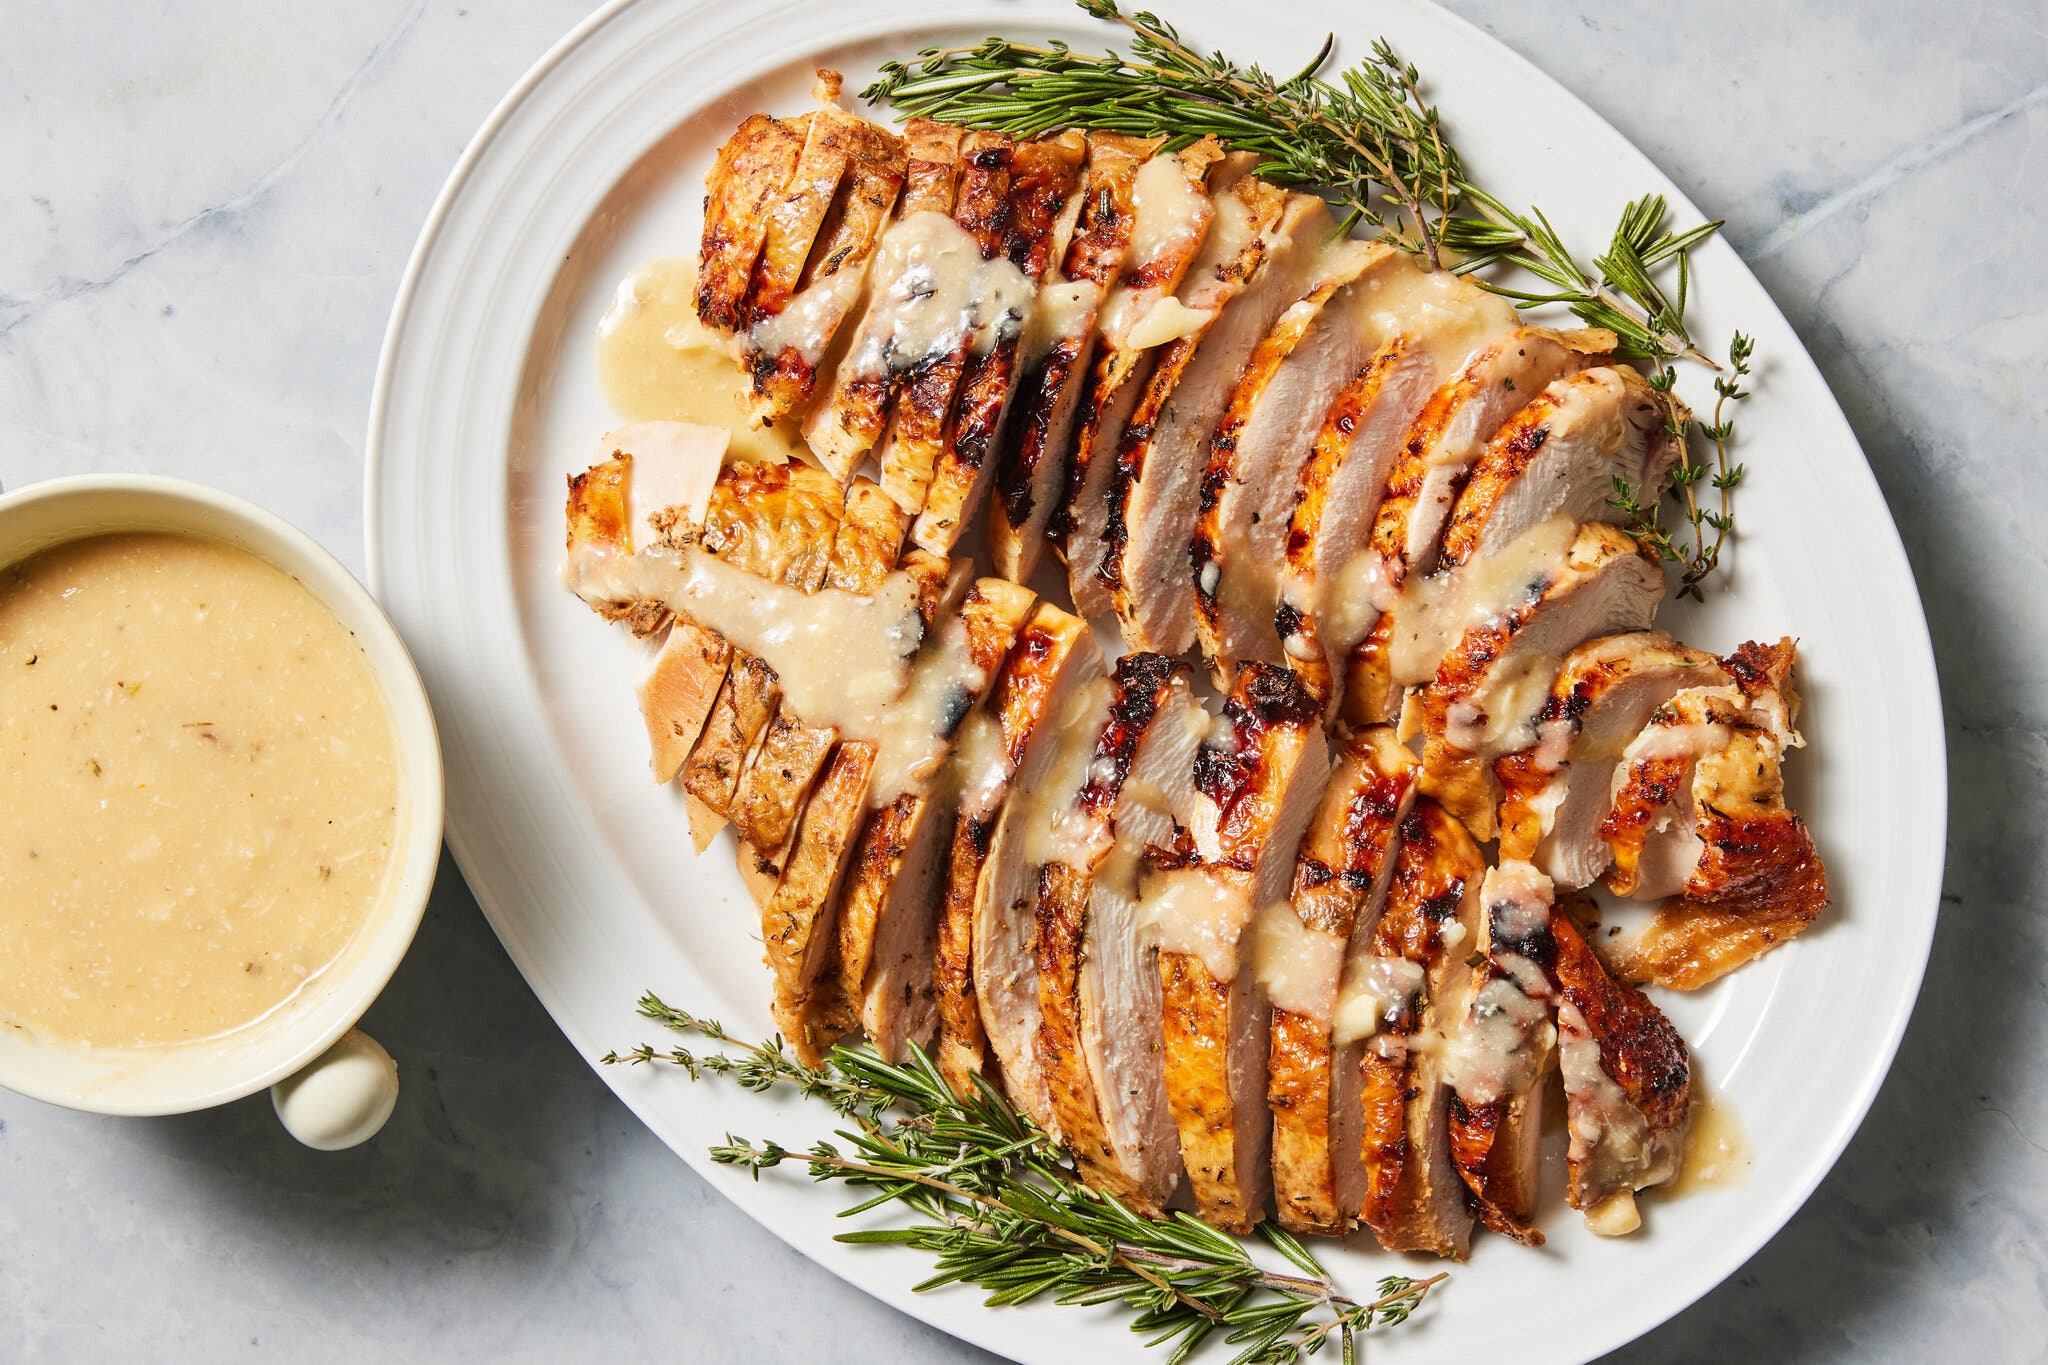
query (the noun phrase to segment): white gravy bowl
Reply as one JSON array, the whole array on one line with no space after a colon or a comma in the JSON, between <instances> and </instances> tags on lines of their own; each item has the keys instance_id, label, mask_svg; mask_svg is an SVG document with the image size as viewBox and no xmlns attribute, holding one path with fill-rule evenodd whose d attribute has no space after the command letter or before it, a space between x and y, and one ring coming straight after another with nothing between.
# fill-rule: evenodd
<instances>
[{"instance_id":1,"label":"white gravy bowl","mask_svg":"<svg viewBox=\"0 0 2048 1365\"><path fill-rule=\"evenodd\" d=\"M11 565L49 547L91 535L118 532L164 532L208 539L249 553L295 578L357 638L388 708L399 769L400 806L391 875L346 951L287 1004L261 1020L217 1038L169 1047L115 1049L35 1038L23 1030L0 1027L0 1086L45 1102L112 1115L164 1115L222 1105L270 1086L282 1121L308 1144L332 1149L365 1140L388 1118L396 1093L395 1074L381 1047L351 1030L393 975L416 932L435 876L442 834L443 774L434 718L416 669L397 634L369 594L335 558L299 530L247 502L199 485L152 476L96 475L46 481L0 496L0 566Z\"/></svg>"}]
</instances>

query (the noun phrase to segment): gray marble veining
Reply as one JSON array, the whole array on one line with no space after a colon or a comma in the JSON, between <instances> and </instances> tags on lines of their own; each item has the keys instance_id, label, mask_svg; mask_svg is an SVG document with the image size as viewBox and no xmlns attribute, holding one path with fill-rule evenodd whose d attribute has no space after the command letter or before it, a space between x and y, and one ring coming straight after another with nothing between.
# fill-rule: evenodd
<instances>
[{"instance_id":1,"label":"gray marble veining","mask_svg":"<svg viewBox=\"0 0 2048 1365\"><path fill-rule=\"evenodd\" d=\"M1579 91L1714 213L1792 319L1846 408L1897 516L1930 613L1946 698L1953 790L1945 913L1912 1031L1867 1125L1805 1210L1732 1281L1616 1360L2032 1361L2048 1346L2048 990L2048 798L2048 597L2033 498L2045 493L2038 373L2048 361L2048 287L2034 251L2048 235L2048 16L2034 3L1691 3L1635 7L1458 0L1454 5ZM414 951L368 1022L407 1067L399 1113L378 1143L338 1158L302 1151L274 1128L265 1100L156 1123L99 1120L0 1095L0 1359L693 1358L939 1362L976 1354L842 1285L755 1227L643 1131L564 1042L513 971L450 865ZM254 498L309 529L360 572L362 431L378 343L405 256L448 165L502 91L582 10L582 0L470 9L456 3L109 5L94 12L8 0L0 11L0 482L97 468L192 475Z\"/></svg>"}]
</instances>

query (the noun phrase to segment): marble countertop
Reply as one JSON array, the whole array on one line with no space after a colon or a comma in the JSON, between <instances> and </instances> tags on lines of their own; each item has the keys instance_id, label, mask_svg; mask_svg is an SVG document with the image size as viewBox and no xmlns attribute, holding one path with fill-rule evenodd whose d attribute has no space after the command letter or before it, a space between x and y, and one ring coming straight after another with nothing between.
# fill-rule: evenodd
<instances>
[{"instance_id":1,"label":"marble countertop","mask_svg":"<svg viewBox=\"0 0 2048 1365\"><path fill-rule=\"evenodd\" d=\"M1792 319L1845 407L1901 524L1940 653L1952 769L1949 874L1926 986L1898 1062L1861 1135L1793 1224L1720 1290L1615 1360L2032 1361L2048 1321L2048 903L2043 774L2048 765L2048 542L2031 518L2043 478L2038 370L2048 363L2048 278L2028 260L2048 231L2048 33L2037 5L1983 0L1934 9L1897 0L1526 6L1507 0L1453 2L1595 104L1714 213ZM561 1038L508 961L449 863L415 949L366 1024L404 1063L400 1109L379 1141L337 1157L302 1150L277 1130L264 1097L181 1119L116 1122L0 1097L0 1358L26 1361L467 1358L883 1361L915 1365L976 1355L812 1267L737 1212L640 1127ZM0 77L0 483L92 470L147 470L195 477L255 499L308 529L361 573L363 429L381 334L407 252L450 164L502 91L583 12L584 0L468 8L457 0L155 6L128 2L94 9L10 4Z\"/></svg>"}]
</instances>

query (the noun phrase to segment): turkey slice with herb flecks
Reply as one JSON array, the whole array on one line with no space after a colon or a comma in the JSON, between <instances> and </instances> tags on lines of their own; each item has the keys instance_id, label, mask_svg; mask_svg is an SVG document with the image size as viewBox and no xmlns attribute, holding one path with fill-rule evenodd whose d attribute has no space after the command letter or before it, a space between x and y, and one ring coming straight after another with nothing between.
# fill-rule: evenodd
<instances>
[{"instance_id":1,"label":"turkey slice with herb flecks","mask_svg":"<svg viewBox=\"0 0 2048 1365\"><path fill-rule=\"evenodd\" d=\"M1613 334L1600 329L1563 331L1525 325L1478 353L1435 391L1408 431L1375 516L1369 559L1354 586L1380 613L1346 663L1344 715L1355 722L1387 722L1396 718L1402 687L1420 679L1401 677L1393 659L1403 589L1409 580L1434 570L1441 539L1454 505L1475 462L1503 424L1554 380L1599 362L1616 344Z\"/></svg>"},{"instance_id":2,"label":"turkey slice with herb flecks","mask_svg":"<svg viewBox=\"0 0 2048 1365\"><path fill-rule=\"evenodd\" d=\"M1175 845L1178 832L1193 818L1195 757L1209 721L1177 666L1162 656L1135 652L1118 659L1108 721L1096 741L1078 802L1089 824L1040 874L1036 912L1041 1056L1054 1113L1085 1180L1151 1216L1159 1216L1181 1173L1179 1142L1168 1100L1160 1051L1162 1006L1156 944L1141 900L1148 860Z\"/></svg>"},{"instance_id":3,"label":"turkey slice with herb flecks","mask_svg":"<svg viewBox=\"0 0 2048 1365\"><path fill-rule=\"evenodd\" d=\"M1790 679L1794 646L1788 638L1774 647L1746 643L1722 662L1735 686L1682 691L1663 704L1625 752L1614 776L1615 799L1601 832L1616 856L1606 882L1615 893L1646 899L1671 897L1644 925L1598 940L1602 957L1624 978L1688 990L1701 986L1797 936L1825 910L1830 896L1824 866L1805 824L1784 802L1781 762L1785 748L1803 743L1793 726L1799 701Z\"/></svg>"},{"instance_id":4,"label":"turkey slice with herb flecks","mask_svg":"<svg viewBox=\"0 0 2048 1365\"><path fill-rule=\"evenodd\" d=\"M936 1064L956 1094L968 1099L988 1067L988 1039L978 999L975 932L976 905L993 840L1013 782L1042 717L1057 716L1102 668L1100 650L1084 620L1041 600L1021 630L993 684L983 711L968 718L957 740L952 761L959 808L948 849L935 952L933 992L937 1009Z\"/></svg>"},{"instance_id":5,"label":"turkey slice with herb flecks","mask_svg":"<svg viewBox=\"0 0 2048 1365\"><path fill-rule=\"evenodd\" d=\"M1363 1203L1366 1184L1361 1138L1361 1039L1373 1030L1378 1010L1361 999L1369 989L1369 961L1348 981L1353 950L1368 945L1387 897L1402 823L1413 801L1416 760L1387 727L1366 727L1346 737L1320 805L1301 842L1288 904L1271 907L1260 920L1259 973L1273 1003L1269 1101L1273 1116L1275 1202L1281 1224L1295 1231L1341 1235L1350 1230ZM1269 919L1282 913L1294 917L1295 926Z\"/></svg>"},{"instance_id":6,"label":"turkey slice with herb flecks","mask_svg":"<svg viewBox=\"0 0 2048 1365\"><path fill-rule=\"evenodd\" d=\"M1365 1195L1359 1216L1385 1248L1462 1259L1467 1252L1472 1218L1449 1145L1447 1123L1452 1091L1441 1059L1425 1041L1464 1011L1475 980L1470 958L1479 934L1485 860L1462 825L1429 799L1418 799L1401 826L1399 847L1385 907L1372 932L1370 950L1380 983L1376 1030L1365 1040L1361 1066Z\"/></svg>"},{"instance_id":7,"label":"turkey slice with herb flecks","mask_svg":"<svg viewBox=\"0 0 2048 1365\"><path fill-rule=\"evenodd\" d=\"M1163 343L1186 310L1175 293L1202 254L1217 213L1211 189L1243 173L1242 159L1227 161L1214 139L1203 139L1177 152L1162 152L1145 162L1134 175L1131 237L1121 275L1105 297L1096 322L1099 344L1082 393L1080 418L1068 457L1064 497L1050 529L1067 567L1070 595L1079 614L1093 618L1111 610L1110 590L1101 573L1106 554L1107 500L1124 428L1140 400Z\"/></svg>"},{"instance_id":8,"label":"turkey slice with herb flecks","mask_svg":"<svg viewBox=\"0 0 2048 1365\"><path fill-rule=\"evenodd\" d=\"M1684 646L1662 631L1645 631L1598 637L1567 654L1535 725L1536 744L1498 758L1494 771L1503 791L1498 818L1501 859L1531 862L1557 885L1572 890L1592 884L1613 858L1599 830L1611 806L1614 768L1622 753L1659 706L1681 690L1724 683L1726 675L1713 655Z\"/></svg>"},{"instance_id":9,"label":"turkey slice with herb flecks","mask_svg":"<svg viewBox=\"0 0 2048 1365\"><path fill-rule=\"evenodd\" d=\"M1075 216L1068 240L1059 247L1024 333L1015 392L996 472L996 499L990 520L990 545L997 572L1015 581L1027 581L1040 563L1065 486L1068 453L1096 346L1098 316L1109 289L1125 263L1135 228L1134 190L1138 171L1159 146L1157 139L1135 139L1109 133L1091 133L1085 174L1070 206Z\"/></svg>"},{"instance_id":10,"label":"turkey slice with herb flecks","mask_svg":"<svg viewBox=\"0 0 2048 1365\"><path fill-rule=\"evenodd\" d=\"M1270 1009L1252 960L1252 927L1258 908L1286 900L1301 838L1329 776L1329 753L1319 709L1290 671L1248 663L1239 669L1216 730L1203 744L1194 770L1199 799L1191 833L1197 862L1148 881L1145 895L1159 929L1167 1089L1192 1192L1203 1220L1229 1231L1247 1231L1264 1215L1272 1187L1270 1114L1267 1092Z\"/></svg>"},{"instance_id":11,"label":"turkey slice with herb flecks","mask_svg":"<svg viewBox=\"0 0 2048 1365\"><path fill-rule=\"evenodd\" d=\"M997 329L991 341L970 351L961 378L949 429L912 531L913 541L934 553L951 553L985 497L993 477L998 440L1007 419L1025 338L1033 315L1044 305L1044 291L1034 289L1034 297L1020 301L1021 315ZM1078 132L1017 144L1005 223L998 255L1012 264L1029 284L1036 287L1057 248L1056 239L1065 222L1064 211L1073 194L1085 143Z\"/></svg>"}]
</instances>

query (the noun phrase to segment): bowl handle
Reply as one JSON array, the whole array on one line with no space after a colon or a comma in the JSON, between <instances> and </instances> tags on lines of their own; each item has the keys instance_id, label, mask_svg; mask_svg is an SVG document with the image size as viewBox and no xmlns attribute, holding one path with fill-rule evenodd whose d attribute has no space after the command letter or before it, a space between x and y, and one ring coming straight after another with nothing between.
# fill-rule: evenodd
<instances>
[{"instance_id":1,"label":"bowl handle","mask_svg":"<svg viewBox=\"0 0 2048 1365\"><path fill-rule=\"evenodd\" d=\"M399 1088L396 1062L373 1038L353 1028L324 1053L295 1074L271 1086L273 1106L285 1129L302 1143L319 1151L337 1151L353 1147L373 1137L384 1125L395 1108Z\"/></svg>"}]
</instances>

